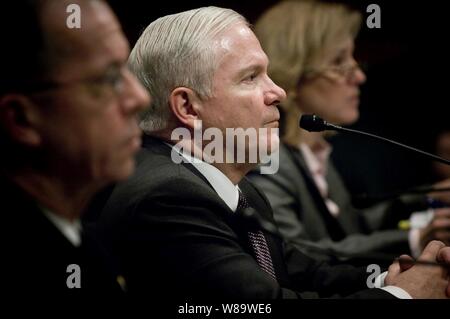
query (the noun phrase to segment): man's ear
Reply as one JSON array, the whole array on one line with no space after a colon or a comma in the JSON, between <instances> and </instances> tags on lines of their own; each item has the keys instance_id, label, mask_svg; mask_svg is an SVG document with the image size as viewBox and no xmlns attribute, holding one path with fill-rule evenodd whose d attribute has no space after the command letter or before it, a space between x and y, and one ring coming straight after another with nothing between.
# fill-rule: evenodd
<instances>
[{"instance_id":1,"label":"man's ear","mask_svg":"<svg viewBox=\"0 0 450 319\"><path fill-rule=\"evenodd\" d=\"M169 104L172 111L175 116L179 121L187 126L187 127L194 128L194 120L200 120L198 112L199 107L202 102L196 92L189 88L183 87L178 87L172 91L169 100Z\"/></svg>"},{"instance_id":2,"label":"man's ear","mask_svg":"<svg viewBox=\"0 0 450 319\"><path fill-rule=\"evenodd\" d=\"M41 142L41 137L37 128L38 118L38 106L26 96L18 94L10 94L0 97L0 123L5 133L9 135L9 138L18 143L33 147L39 146Z\"/></svg>"}]
</instances>

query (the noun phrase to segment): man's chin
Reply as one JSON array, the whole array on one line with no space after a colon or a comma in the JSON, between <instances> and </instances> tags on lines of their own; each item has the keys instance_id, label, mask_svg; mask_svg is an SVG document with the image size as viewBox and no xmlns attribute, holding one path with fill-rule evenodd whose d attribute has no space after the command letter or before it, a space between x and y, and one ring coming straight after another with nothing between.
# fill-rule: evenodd
<instances>
[{"instance_id":1,"label":"man's chin","mask_svg":"<svg viewBox=\"0 0 450 319\"><path fill-rule=\"evenodd\" d=\"M265 155L269 155L275 152L279 149L280 143L279 135L274 133L262 138L259 142L259 154Z\"/></svg>"},{"instance_id":2,"label":"man's chin","mask_svg":"<svg viewBox=\"0 0 450 319\"><path fill-rule=\"evenodd\" d=\"M106 174L105 179L109 183L121 182L127 179L134 173L136 166L135 160L136 159L132 158L125 162L121 165L113 169L112 169Z\"/></svg>"},{"instance_id":3,"label":"man's chin","mask_svg":"<svg viewBox=\"0 0 450 319\"><path fill-rule=\"evenodd\" d=\"M270 135L270 139L268 142L268 149L270 153L270 154L275 152L279 150L280 145L280 141L279 136L278 134L272 134Z\"/></svg>"}]
</instances>

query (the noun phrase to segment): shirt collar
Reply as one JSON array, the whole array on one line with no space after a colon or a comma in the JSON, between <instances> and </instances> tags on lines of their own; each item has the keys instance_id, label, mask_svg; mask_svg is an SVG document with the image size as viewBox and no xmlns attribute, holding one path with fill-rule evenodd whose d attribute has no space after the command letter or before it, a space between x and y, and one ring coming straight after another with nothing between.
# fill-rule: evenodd
<instances>
[{"instance_id":1,"label":"shirt collar","mask_svg":"<svg viewBox=\"0 0 450 319\"><path fill-rule=\"evenodd\" d=\"M73 222L54 213L46 208L41 206L40 208L44 214L55 226L75 247L79 247L81 244L81 223L79 219L77 219Z\"/></svg>"},{"instance_id":2,"label":"shirt collar","mask_svg":"<svg viewBox=\"0 0 450 319\"><path fill-rule=\"evenodd\" d=\"M332 149L331 145L323 139L321 139L316 141L313 145L309 145L305 143L301 143L299 147L304 157L306 163L311 172L315 172L319 171L323 174L326 174L327 165Z\"/></svg>"},{"instance_id":3,"label":"shirt collar","mask_svg":"<svg viewBox=\"0 0 450 319\"><path fill-rule=\"evenodd\" d=\"M205 162L193 157L189 154L182 152L174 145L167 144L173 148L179 153L201 173L208 181L219 196L234 213L236 211L239 199L239 187L231 182L229 178L218 169L209 163Z\"/></svg>"}]
</instances>

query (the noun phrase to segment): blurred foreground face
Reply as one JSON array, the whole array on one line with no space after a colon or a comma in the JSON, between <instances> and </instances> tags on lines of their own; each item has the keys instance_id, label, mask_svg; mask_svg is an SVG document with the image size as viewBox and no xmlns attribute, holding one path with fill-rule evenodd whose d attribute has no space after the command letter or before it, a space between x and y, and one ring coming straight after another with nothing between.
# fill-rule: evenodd
<instances>
[{"instance_id":1,"label":"blurred foreground face","mask_svg":"<svg viewBox=\"0 0 450 319\"><path fill-rule=\"evenodd\" d=\"M43 23L50 40L50 52L55 52L56 62L50 77L55 87L35 94L33 98L40 108L40 120L41 146L50 158L56 158L58 162L52 164L71 172L75 181L93 182L102 184L123 179L132 173L134 166L134 154L139 149L141 132L137 125L136 114L150 103L149 96L126 67L129 50L128 44L114 15L106 4L98 1L80 1L82 23L80 29L70 29L66 27L66 8L70 1L63 1L46 6L42 14L45 18Z\"/></svg>"},{"instance_id":2,"label":"blurred foreground face","mask_svg":"<svg viewBox=\"0 0 450 319\"><path fill-rule=\"evenodd\" d=\"M272 81L267 74L268 60L253 32L246 25L238 24L225 32L216 43L220 62L213 78L213 84L212 97L205 102L204 113L202 119L205 127L216 127L225 132L225 128L241 128L245 129L252 128L259 130L264 137L258 141L261 147L268 147L268 154L278 148L279 138L274 129L278 129L279 112L277 106L285 97L285 92ZM258 145L250 145L251 148Z\"/></svg>"},{"instance_id":3,"label":"blurred foreground face","mask_svg":"<svg viewBox=\"0 0 450 319\"><path fill-rule=\"evenodd\" d=\"M342 125L346 125L354 123L359 118L359 86L366 81L365 75L359 67L353 57L354 45L352 38L348 37L345 41L325 51L318 67L310 72L306 73L300 82L297 93L298 104L303 113L314 113L330 122Z\"/></svg>"}]
</instances>

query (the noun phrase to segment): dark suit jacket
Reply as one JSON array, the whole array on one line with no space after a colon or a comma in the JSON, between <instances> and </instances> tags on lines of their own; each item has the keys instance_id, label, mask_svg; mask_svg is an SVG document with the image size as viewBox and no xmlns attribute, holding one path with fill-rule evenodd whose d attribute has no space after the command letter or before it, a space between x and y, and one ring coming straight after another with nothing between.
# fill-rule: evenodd
<instances>
[{"instance_id":1,"label":"dark suit jacket","mask_svg":"<svg viewBox=\"0 0 450 319\"><path fill-rule=\"evenodd\" d=\"M394 216L406 216L406 211L414 205L419 206L423 200L422 196L404 198L391 202L385 202L364 212L356 210L352 205L350 195L333 164L329 161L326 179L329 186L329 196L340 208L340 212L337 218L333 217L329 211L317 187L302 155L298 149L282 144L280 148L279 158L280 164L278 172L272 175L260 175L256 170L248 176L267 196L274 211L274 217L281 232L285 239L295 245L300 249L319 258L326 260L334 256L358 256L358 260L372 260L378 256L385 262L398 255L409 251L408 232L391 227L397 222L386 222ZM321 253L319 247L328 254Z\"/></svg>"},{"instance_id":2,"label":"dark suit jacket","mask_svg":"<svg viewBox=\"0 0 450 319\"><path fill-rule=\"evenodd\" d=\"M1 259L2 279L1 288L8 302L21 301L24 305L28 305L32 302L51 308L61 302L72 305L77 308L82 307L100 307L108 298L123 298L123 293L116 280L117 276L117 269L106 250L100 245L100 241L86 228L82 235L82 244L78 247L73 246L66 238L42 212L35 201L18 187L4 178L0 178L0 188L2 192L1 225ZM71 264L76 264L80 266L81 289L67 288L66 280L74 271L67 272L67 267ZM22 310L26 311L26 307L20 307L15 310Z\"/></svg>"},{"instance_id":3,"label":"dark suit jacket","mask_svg":"<svg viewBox=\"0 0 450 319\"><path fill-rule=\"evenodd\" d=\"M115 253L120 257L130 293L142 296L154 296L160 300L191 297L212 298L226 297L235 298L288 298L330 296L337 294L344 296L365 288L367 275L364 269L358 269L348 266L330 267L323 263L316 262L280 240L279 236L265 233L278 281L274 281L260 268L251 254L242 220L237 212L233 213L200 173L190 163L176 164L171 160L171 148L160 140L146 137L144 141L144 149L139 153L137 170L131 178L115 188L100 217L100 225L115 248ZM239 185L249 202L264 219L272 221L272 211L264 195L245 179ZM390 294L378 289L357 292L353 297L370 298L390 298Z\"/></svg>"}]
</instances>

